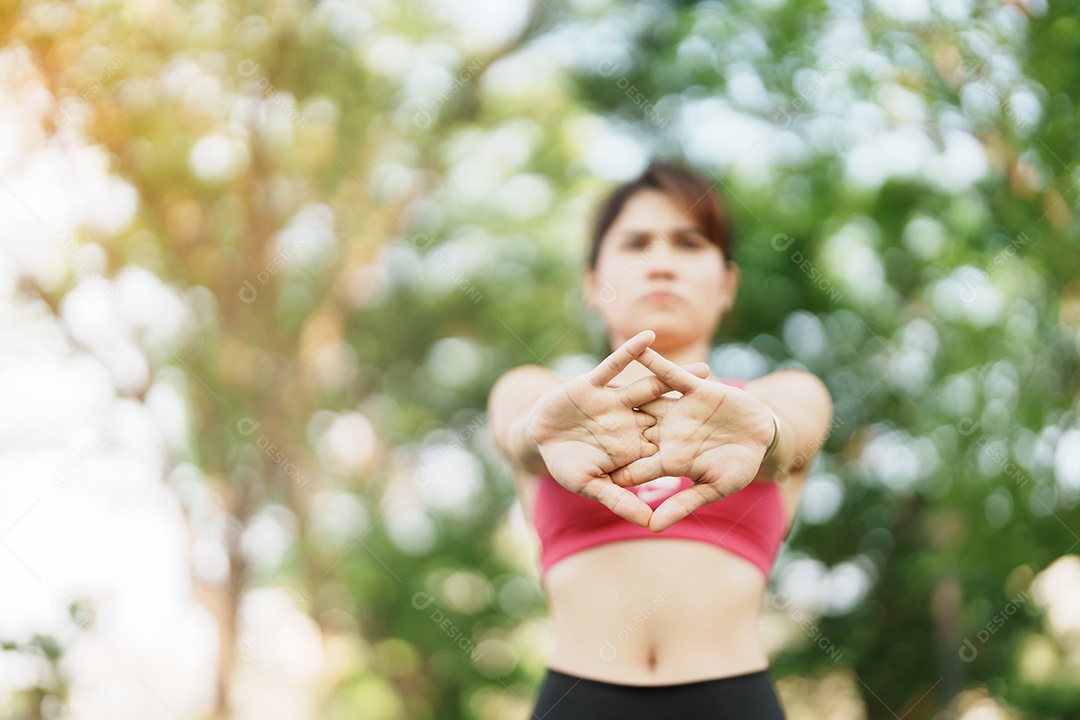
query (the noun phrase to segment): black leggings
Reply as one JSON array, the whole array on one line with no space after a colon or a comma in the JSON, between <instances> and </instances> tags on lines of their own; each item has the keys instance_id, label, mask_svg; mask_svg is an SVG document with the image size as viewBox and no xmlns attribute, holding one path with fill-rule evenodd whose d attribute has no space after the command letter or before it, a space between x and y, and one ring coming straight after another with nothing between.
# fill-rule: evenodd
<instances>
[{"instance_id":1,"label":"black leggings","mask_svg":"<svg viewBox=\"0 0 1080 720\"><path fill-rule=\"evenodd\" d=\"M530 720L590 720L602 718L662 720L786 720L773 686L768 669L727 677L678 684L660 685L627 685L579 677L547 667Z\"/></svg>"}]
</instances>

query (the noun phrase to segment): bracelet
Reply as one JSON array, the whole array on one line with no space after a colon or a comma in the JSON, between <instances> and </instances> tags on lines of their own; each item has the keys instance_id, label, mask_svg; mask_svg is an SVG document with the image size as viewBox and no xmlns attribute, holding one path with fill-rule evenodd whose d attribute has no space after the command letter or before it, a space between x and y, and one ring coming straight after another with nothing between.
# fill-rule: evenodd
<instances>
[{"instance_id":1,"label":"bracelet","mask_svg":"<svg viewBox=\"0 0 1080 720\"><path fill-rule=\"evenodd\" d=\"M779 427L779 421L777 415L770 407L766 405L772 415L774 423L774 437L762 460L763 462L769 458L774 452L778 445L780 428Z\"/></svg>"}]
</instances>

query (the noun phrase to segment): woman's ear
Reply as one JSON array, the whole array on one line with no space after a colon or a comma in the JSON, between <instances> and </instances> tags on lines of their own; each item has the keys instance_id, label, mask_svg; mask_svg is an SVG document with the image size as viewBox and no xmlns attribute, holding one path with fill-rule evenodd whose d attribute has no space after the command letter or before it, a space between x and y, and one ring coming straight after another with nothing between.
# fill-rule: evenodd
<instances>
[{"instance_id":1,"label":"woman's ear","mask_svg":"<svg viewBox=\"0 0 1080 720\"><path fill-rule=\"evenodd\" d=\"M594 270L589 269L584 272L582 276L582 286L583 296L587 307L594 311L597 311L596 298L596 282Z\"/></svg>"},{"instance_id":2,"label":"woman's ear","mask_svg":"<svg viewBox=\"0 0 1080 720\"><path fill-rule=\"evenodd\" d=\"M721 293L721 311L725 313L729 312L733 306L736 298L740 280L740 269L734 261L730 261L726 263L724 275L725 279L723 289Z\"/></svg>"}]
</instances>

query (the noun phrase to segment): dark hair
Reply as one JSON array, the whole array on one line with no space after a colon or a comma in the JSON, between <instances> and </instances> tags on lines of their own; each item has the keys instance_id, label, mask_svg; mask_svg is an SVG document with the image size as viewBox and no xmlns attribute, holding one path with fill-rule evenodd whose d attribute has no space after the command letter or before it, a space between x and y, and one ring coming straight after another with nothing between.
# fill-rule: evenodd
<instances>
[{"instance_id":1,"label":"dark hair","mask_svg":"<svg viewBox=\"0 0 1080 720\"><path fill-rule=\"evenodd\" d=\"M726 261L733 261L733 225L727 204L709 182L696 172L673 162L653 160L639 177L613 188L596 211L588 260L588 268L595 269L603 237L629 200L640 191L648 189L659 190L683 205L710 241L719 246Z\"/></svg>"}]
</instances>

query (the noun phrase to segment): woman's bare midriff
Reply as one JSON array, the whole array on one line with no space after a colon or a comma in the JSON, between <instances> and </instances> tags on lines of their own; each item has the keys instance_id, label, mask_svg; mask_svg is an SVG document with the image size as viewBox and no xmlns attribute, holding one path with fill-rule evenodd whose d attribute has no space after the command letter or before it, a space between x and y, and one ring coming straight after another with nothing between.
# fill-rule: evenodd
<instances>
[{"instance_id":1,"label":"woman's bare midriff","mask_svg":"<svg viewBox=\"0 0 1080 720\"><path fill-rule=\"evenodd\" d=\"M769 663L758 634L758 618L767 582L759 569L748 561L725 550L700 541L672 538L653 538L613 542L581 551L555 562L542 577L554 628L554 648L548 664L553 669L582 677L625 684L646 685L675 684L737 675L765 669Z\"/></svg>"}]
</instances>

